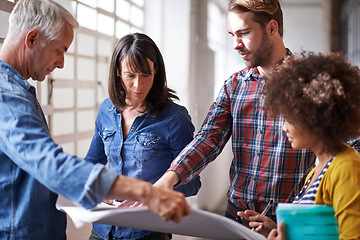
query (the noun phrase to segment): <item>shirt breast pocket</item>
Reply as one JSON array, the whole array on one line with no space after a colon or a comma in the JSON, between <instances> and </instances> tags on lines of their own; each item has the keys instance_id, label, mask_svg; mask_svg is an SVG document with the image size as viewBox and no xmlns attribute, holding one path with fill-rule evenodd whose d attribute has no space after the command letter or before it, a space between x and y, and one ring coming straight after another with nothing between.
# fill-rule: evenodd
<instances>
[{"instance_id":1,"label":"shirt breast pocket","mask_svg":"<svg viewBox=\"0 0 360 240\"><path fill-rule=\"evenodd\" d=\"M142 133L138 133L135 138L136 138L136 141L134 145L133 152L135 159L139 161L146 161L151 158L152 155L156 149L157 144L160 139L161 138L152 134Z\"/></svg>"},{"instance_id":2,"label":"shirt breast pocket","mask_svg":"<svg viewBox=\"0 0 360 240\"><path fill-rule=\"evenodd\" d=\"M110 150L111 144L114 138L116 131L117 130L105 129L100 132L99 133L104 145L104 150L106 155L109 156L110 152Z\"/></svg>"}]
</instances>

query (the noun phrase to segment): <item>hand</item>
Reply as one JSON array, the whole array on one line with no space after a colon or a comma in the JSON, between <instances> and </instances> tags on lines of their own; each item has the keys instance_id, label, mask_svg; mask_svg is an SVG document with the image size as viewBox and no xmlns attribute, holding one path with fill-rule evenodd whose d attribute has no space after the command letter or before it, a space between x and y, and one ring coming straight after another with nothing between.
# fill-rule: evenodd
<instances>
[{"instance_id":1,"label":"hand","mask_svg":"<svg viewBox=\"0 0 360 240\"><path fill-rule=\"evenodd\" d=\"M154 187L150 183L137 179L119 175L113 185L110 191L106 197L112 199L126 199L132 201L137 201L146 204L150 210L159 215L165 220L171 220L177 223L180 222L182 217L190 213L190 207L187 202L185 198L184 194L172 190Z\"/></svg>"},{"instance_id":2,"label":"hand","mask_svg":"<svg viewBox=\"0 0 360 240\"><path fill-rule=\"evenodd\" d=\"M272 230L277 227L276 223L270 218L266 216L261 216L261 214L256 212L252 210L247 210L243 212L242 211L238 211L237 215L249 221L249 226L252 227L256 231L267 237L271 231Z\"/></svg>"},{"instance_id":3,"label":"hand","mask_svg":"<svg viewBox=\"0 0 360 240\"><path fill-rule=\"evenodd\" d=\"M279 223L278 229L273 229L270 233L267 238L267 240L285 240L285 227L284 222L280 222L280 225Z\"/></svg>"},{"instance_id":4,"label":"hand","mask_svg":"<svg viewBox=\"0 0 360 240\"><path fill-rule=\"evenodd\" d=\"M158 214L166 221L171 220L177 223L180 223L182 217L186 215L190 214L190 207L185 199L185 197L182 193L167 189L163 189L154 187L153 190L154 191L151 196L151 199L146 203L149 208L154 212Z\"/></svg>"},{"instance_id":5,"label":"hand","mask_svg":"<svg viewBox=\"0 0 360 240\"><path fill-rule=\"evenodd\" d=\"M174 185L176 185L177 184L179 180L178 176L175 172L171 171L168 171L156 182L154 184L155 187L166 189L173 189Z\"/></svg>"}]
</instances>

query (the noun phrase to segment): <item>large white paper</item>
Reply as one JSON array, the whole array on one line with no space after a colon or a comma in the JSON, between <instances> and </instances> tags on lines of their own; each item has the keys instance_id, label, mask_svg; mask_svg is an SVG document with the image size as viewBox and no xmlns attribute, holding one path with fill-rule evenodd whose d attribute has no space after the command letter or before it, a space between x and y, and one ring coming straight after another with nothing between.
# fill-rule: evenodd
<instances>
[{"instance_id":1,"label":"large white paper","mask_svg":"<svg viewBox=\"0 0 360 240\"><path fill-rule=\"evenodd\" d=\"M266 238L258 233L253 231L234 221L223 216L213 213L197 209L192 209L190 214L182 218L181 223L178 224L171 221L164 221L157 215L152 212L146 207L120 208L102 203L90 210L86 210L78 204L70 201L59 195L56 206L60 210L65 212L70 216L73 221L75 226L79 228L88 223L94 222L111 225L148 230L158 232L163 232L212 239L230 240L234 239L238 240L242 239L251 240L263 240Z\"/></svg>"}]
</instances>

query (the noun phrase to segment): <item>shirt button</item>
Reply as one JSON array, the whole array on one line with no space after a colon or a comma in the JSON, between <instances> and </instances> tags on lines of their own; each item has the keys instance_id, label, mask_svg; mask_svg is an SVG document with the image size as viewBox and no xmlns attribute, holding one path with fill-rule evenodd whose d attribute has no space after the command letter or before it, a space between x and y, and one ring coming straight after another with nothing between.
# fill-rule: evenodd
<instances>
[{"instance_id":1,"label":"shirt button","mask_svg":"<svg viewBox=\"0 0 360 240\"><path fill-rule=\"evenodd\" d=\"M262 134L263 134L263 130L260 130L259 133Z\"/></svg>"}]
</instances>

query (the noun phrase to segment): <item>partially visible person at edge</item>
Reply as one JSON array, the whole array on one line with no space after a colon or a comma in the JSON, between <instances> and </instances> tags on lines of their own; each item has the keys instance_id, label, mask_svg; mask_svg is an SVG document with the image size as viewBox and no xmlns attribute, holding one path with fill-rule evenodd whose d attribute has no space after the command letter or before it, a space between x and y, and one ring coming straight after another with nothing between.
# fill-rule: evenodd
<instances>
[{"instance_id":1,"label":"partially visible person at edge","mask_svg":"<svg viewBox=\"0 0 360 240\"><path fill-rule=\"evenodd\" d=\"M1 195L0 202L0 239L66 239L66 217L65 213L58 211L55 206L57 194L61 194L70 200L79 202L82 206L88 209L93 207L105 198L128 199L142 202L148 205L151 210L160 215L166 220L170 219L179 222L183 216L190 212L190 208L183 194L178 192L155 188L150 183L120 175L101 164L93 164L63 152L61 147L53 142L47 127L46 121L36 97L36 90L27 81L30 77L34 80L41 81L56 68L64 68L64 55L73 40L74 29L78 24L71 14L60 5L50 0L19 0L16 4L9 18L9 29L4 43L0 51L0 188Z\"/></svg>"},{"instance_id":2,"label":"partially visible person at edge","mask_svg":"<svg viewBox=\"0 0 360 240\"><path fill-rule=\"evenodd\" d=\"M308 174L303 188L292 204L312 204L333 205L336 218L339 224L339 239L360 239L360 156L355 149L345 144L348 140L358 137L360 126L360 72L359 68L350 64L342 55L333 53L325 54L303 53L301 57L288 58L267 78L264 90L266 97L266 106L274 116L282 115L286 118L283 128L294 150L308 148L313 150L320 163ZM246 210L238 215L252 221L249 225L266 236L274 228L267 239L284 239L284 224L279 225L279 233L276 229L276 223L265 216L260 216L257 212Z\"/></svg>"},{"instance_id":3,"label":"partially visible person at edge","mask_svg":"<svg viewBox=\"0 0 360 240\"><path fill-rule=\"evenodd\" d=\"M291 202L300 190L306 175L314 166L315 154L309 149L296 150L291 148L290 144L281 129L284 122L282 117L274 119L266 110L264 104L264 99L261 93L265 82L265 78L277 64L281 63L285 56L291 55L290 50L285 48L282 38L283 32L283 20L281 6L277 0L264 1L260 0L230 0L228 14L228 31L234 40L234 49L239 52L247 67L240 71L233 74L224 84L216 100L210 109L199 132L191 143L174 160L166 173L155 185L170 188L196 177L211 162L219 155L230 137L232 137L233 160L230 169L230 186L227 194L228 200L225 216L247 225L246 221L237 216L237 212L249 209L261 212L269 201L273 200L275 206L281 202ZM272 207L267 216L276 221L275 207Z\"/></svg>"},{"instance_id":4,"label":"partially visible person at edge","mask_svg":"<svg viewBox=\"0 0 360 240\"><path fill-rule=\"evenodd\" d=\"M151 38L144 34L136 33L125 36L119 40L114 50L110 67L109 88L109 98L104 100L100 107L96 121L95 132L89 151L85 159L94 163L109 163L109 167L119 174L144 180L153 183L159 179L169 167L171 162L179 153L193 138L194 127L186 108L174 103L171 99L178 99L174 91L167 87L165 68L162 56L158 48ZM89 240L104 239L171 239L171 234L157 233L148 231L100 224L93 224L93 230ZM196 195L201 185L199 177L174 189L182 192L187 196Z\"/></svg>"}]
</instances>

